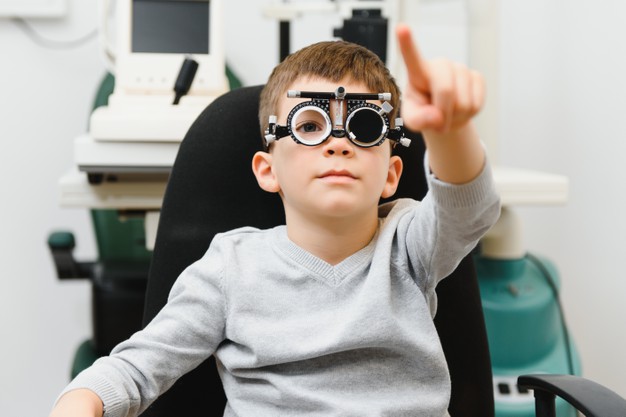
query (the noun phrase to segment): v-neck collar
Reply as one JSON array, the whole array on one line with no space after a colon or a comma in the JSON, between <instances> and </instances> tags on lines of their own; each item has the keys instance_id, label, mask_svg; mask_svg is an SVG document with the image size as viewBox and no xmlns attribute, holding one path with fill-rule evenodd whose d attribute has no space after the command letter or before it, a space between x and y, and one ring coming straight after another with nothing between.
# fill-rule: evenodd
<instances>
[{"instance_id":1,"label":"v-neck collar","mask_svg":"<svg viewBox=\"0 0 626 417\"><path fill-rule=\"evenodd\" d=\"M370 261L372 255L374 251L376 239L379 232L379 227L372 239L366 246L348 257L336 265L332 265L302 248L290 240L287 234L286 226L275 227L274 231L278 248L294 261L315 274L321 279L332 286L339 286L347 277Z\"/></svg>"}]
</instances>

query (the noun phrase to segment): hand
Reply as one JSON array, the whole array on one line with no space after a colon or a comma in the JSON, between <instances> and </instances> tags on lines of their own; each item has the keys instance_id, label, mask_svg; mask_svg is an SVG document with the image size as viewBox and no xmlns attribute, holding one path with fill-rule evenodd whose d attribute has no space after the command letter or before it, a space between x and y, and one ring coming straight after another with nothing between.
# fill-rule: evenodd
<instances>
[{"instance_id":1,"label":"hand","mask_svg":"<svg viewBox=\"0 0 626 417\"><path fill-rule=\"evenodd\" d=\"M402 107L402 116L405 126L414 131L422 131L426 136L428 131L438 134L445 134L463 127L477 114L484 104L484 82L482 76L477 72L469 69L463 65L443 59L427 61L422 58L414 42L409 28L405 25L398 25L396 32L398 42L407 70L408 82L404 92Z\"/></svg>"},{"instance_id":2,"label":"hand","mask_svg":"<svg viewBox=\"0 0 626 417\"><path fill-rule=\"evenodd\" d=\"M103 417L103 407L102 402L98 396L93 392L87 389L77 389L66 393L60 398L49 416L50 417Z\"/></svg>"}]
</instances>

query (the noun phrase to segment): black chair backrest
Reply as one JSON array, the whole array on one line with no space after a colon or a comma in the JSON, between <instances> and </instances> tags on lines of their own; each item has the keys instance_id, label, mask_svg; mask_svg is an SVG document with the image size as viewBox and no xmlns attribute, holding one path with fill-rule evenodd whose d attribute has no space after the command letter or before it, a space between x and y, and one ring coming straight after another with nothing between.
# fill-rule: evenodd
<instances>
[{"instance_id":1,"label":"black chair backrest","mask_svg":"<svg viewBox=\"0 0 626 417\"><path fill-rule=\"evenodd\" d=\"M260 129L257 116L259 95L262 85L234 90L213 101L192 125L181 145L165 193L147 288L144 323L148 323L165 304L171 287L184 268L202 256L216 233L243 226L266 228L285 223L280 197L259 189L251 170L251 160L254 153L261 149ZM452 382L451 416L493 417L494 411L491 369L486 335L477 281L472 258L468 255L452 275L438 286L439 307L435 320L450 369ZM226 398L212 357L196 369L183 377L145 412L143 416L160 417L172 416L201 417L222 416ZM422 198L427 191L423 167L424 144L418 134L409 148L397 149L404 162L405 168L396 197Z\"/></svg>"}]
</instances>

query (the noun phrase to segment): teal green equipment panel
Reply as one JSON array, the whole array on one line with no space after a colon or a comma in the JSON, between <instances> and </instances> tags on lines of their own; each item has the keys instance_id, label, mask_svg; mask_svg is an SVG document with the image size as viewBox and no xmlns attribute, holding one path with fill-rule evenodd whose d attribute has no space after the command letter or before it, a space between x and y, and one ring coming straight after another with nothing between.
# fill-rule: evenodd
<instances>
[{"instance_id":1,"label":"teal green equipment panel","mask_svg":"<svg viewBox=\"0 0 626 417\"><path fill-rule=\"evenodd\" d=\"M559 300L560 280L555 266L549 261L529 254L522 259L504 260L475 256L476 264L488 336L494 379L496 417L535 417L534 400L532 393L518 389L516 381L519 375L537 373L564 374L580 375L580 361L573 342L568 333ZM557 417L575 417L575 410L560 398L557 402Z\"/></svg>"}]
</instances>

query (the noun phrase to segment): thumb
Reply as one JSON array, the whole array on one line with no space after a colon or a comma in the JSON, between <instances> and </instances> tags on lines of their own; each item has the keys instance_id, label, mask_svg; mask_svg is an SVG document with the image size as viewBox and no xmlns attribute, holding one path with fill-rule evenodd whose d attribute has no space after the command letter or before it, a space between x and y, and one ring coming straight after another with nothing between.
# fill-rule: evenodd
<instances>
[{"instance_id":1,"label":"thumb","mask_svg":"<svg viewBox=\"0 0 626 417\"><path fill-rule=\"evenodd\" d=\"M434 130L442 130L445 126L445 119L441 110L433 105L422 105L407 109L402 116L404 126L413 131Z\"/></svg>"}]
</instances>

